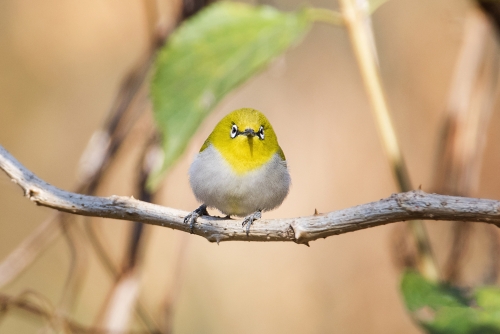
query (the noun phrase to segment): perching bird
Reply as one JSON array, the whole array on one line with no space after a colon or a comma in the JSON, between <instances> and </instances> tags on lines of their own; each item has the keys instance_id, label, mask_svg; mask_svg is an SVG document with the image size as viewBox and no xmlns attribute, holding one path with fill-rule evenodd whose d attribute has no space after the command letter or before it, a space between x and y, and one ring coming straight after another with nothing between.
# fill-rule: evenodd
<instances>
[{"instance_id":1,"label":"perching bird","mask_svg":"<svg viewBox=\"0 0 500 334\"><path fill-rule=\"evenodd\" d=\"M244 108L232 112L227 115L218 123L201 148L190 167L189 172L190 185L198 201L203 203L200 207L186 216L184 222L189 223L192 232L197 218L202 215L208 215L207 207L216 208L224 214L245 217L242 226L247 225L246 230L247 235L254 220L261 218L261 212L271 210L279 206L288 194L291 181L284 153L278 143L276 134L268 120L262 113L254 109Z\"/></svg>"}]
</instances>

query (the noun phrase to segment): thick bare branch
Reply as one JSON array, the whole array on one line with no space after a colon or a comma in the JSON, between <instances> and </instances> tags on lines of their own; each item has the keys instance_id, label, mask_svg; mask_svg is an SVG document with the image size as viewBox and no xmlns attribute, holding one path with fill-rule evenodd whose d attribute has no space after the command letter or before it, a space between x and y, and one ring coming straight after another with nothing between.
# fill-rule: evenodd
<instances>
[{"instance_id":1,"label":"thick bare branch","mask_svg":"<svg viewBox=\"0 0 500 334\"><path fill-rule=\"evenodd\" d=\"M237 240L244 241L291 241L304 244L317 239L395 222L413 219L467 221L484 222L500 226L500 202L494 200L432 194L431 195L419 190L396 194L382 200L328 213L305 217L265 220L259 220L252 226L251 233L247 236L239 221L210 217L200 217L193 232L212 242ZM183 223L183 219L187 212L136 200L131 197L116 196L106 197L87 196L65 191L51 185L40 179L22 165L0 145L0 168L6 172L8 176L24 190L25 196L36 204L75 214L116 219L131 220L149 224L167 227L189 233L189 226Z\"/></svg>"}]
</instances>

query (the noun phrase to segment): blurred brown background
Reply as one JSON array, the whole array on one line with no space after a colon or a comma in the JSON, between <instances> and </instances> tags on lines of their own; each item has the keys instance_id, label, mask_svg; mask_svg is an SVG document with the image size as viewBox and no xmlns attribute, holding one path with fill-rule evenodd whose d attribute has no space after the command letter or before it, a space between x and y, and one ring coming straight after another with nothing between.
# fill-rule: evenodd
<instances>
[{"instance_id":1,"label":"blurred brown background","mask_svg":"<svg viewBox=\"0 0 500 334\"><path fill-rule=\"evenodd\" d=\"M313 242L310 248L295 244L230 242L217 245L198 237L158 227L149 227L142 274L141 293L153 315L158 316L163 299L177 270L174 259L179 256L180 245L187 241L181 275L182 283L173 316L175 333L419 333L404 309L398 290L400 270L393 265L390 245L394 224L333 237ZM147 1L25 1L3 0L0 4L0 143L22 163L47 182L68 190L74 185L79 158L93 132L104 120L123 79L145 57L149 43ZM397 190L381 148L364 89L345 28L317 24L301 44L278 59L266 70L229 95L206 120L162 186L159 203L188 211L198 206L188 184L187 171L192 158L219 119L234 108L251 107L263 111L273 124L290 166L293 184L290 195L279 209L265 214L267 218L311 215L315 210L326 212L380 199ZM453 68L462 37L465 13L471 4L467 1L446 0L432 1L390 0L374 14L373 19L383 78L398 134L414 185L430 191L443 113ZM4 258L51 213L50 209L35 206L22 196L21 190L0 172L0 260ZM39 291L51 304L57 304L69 267L69 249L60 237L19 279L3 288L3 292L16 295L26 290ZM71 317L84 324L92 324L113 282L89 250L89 267L77 305ZM490 126L479 191L479 197L500 198L498 113L494 113ZM135 179L131 174L135 166L133 141L140 141L144 126L135 131L129 150L110 173L100 195L131 195ZM117 259L123 256L130 223L106 220L98 222ZM35 333L44 322L25 313L9 313L0 323L1 333ZM436 249L449 238L443 222L428 222ZM285 10L298 8L305 3L297 1L271 1L272 5ZM325 1L309 1L310 5L335 8L336 4ZM172 15L174 4L164 3L162 9L166 18Z\"/></svg>"}]
</instances>

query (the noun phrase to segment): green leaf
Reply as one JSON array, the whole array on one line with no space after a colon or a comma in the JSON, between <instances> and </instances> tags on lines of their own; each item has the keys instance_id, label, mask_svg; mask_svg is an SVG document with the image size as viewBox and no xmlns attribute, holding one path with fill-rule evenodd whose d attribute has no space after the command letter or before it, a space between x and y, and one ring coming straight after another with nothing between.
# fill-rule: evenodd
<instances>
[{"instance_id":1,"label":"green leaf","mask_svg":"<svg viewBox=\"0 0 500 334\"><path fill-rule=\"evenodd\" d=\"M458 289L445 285L435 283L428 281L419 274L412 271L408 271L403 276L401 288L407 308L412 312L424 307L429 307L434 310L436 310L444 306L463 306L467 305L467 299L462 295Z\"/></svg>"},{"instance_id":2,"label":"green leaf","mask_svg":"<svg viewBox=\"0 0 500 334\"><path fill-rule=\"evenodd\" d=\"M477 305L487 310L496 311L500 311L500 288L492 286L487 286L476 289L476 295L475 293Z\"/></svg>"},{"instance_id":3,"label":"green leaf","mask_svg":"<svg viewBox=\"0 0 500 334\"><path fill-rule=\"evenodd\" d=\"M163 165L149 177L148 186L153 189L157 186L163 174L182 153L190 139L202 121L221 99L232 90L265 66L273 59L299 40L309 28L312 20L303 12L284 13L267 6L256 7L241 3L219 2L208 7L184 23L170 38L168 44L158 53L151 89L155 118L162 135L164 158Z\"/></svg>"},{"instance_id":4,"label":"green leaf","mask_svg":"<svg viewBox=\"0 0 500 334\"><path fill-rule=\"evenodd\" d=\"M401 285L401 289L406 305L412 316L428 333L437 334L471 334L475 333L494 334L500 334L500 289L493 287L483 287L476 290L473 298L468 298L463 291L451 286L428 281L417 273L409 271L404 274Z\"/></svg>"},{"instance_id":5,"label":"green leaf","mask_svg":"<svg viewBox=\"0 0 500 334\"><path fill-rule=\"evenodd\" d=\"M479 309L475 309L471 307L443 307L437 311L433 320L432 321L422 322L423 327L427 329L429 333L436 334L473 334L477 333L486 334L500 334L499 319L491 314L490 314Z\"/></svg>"}]
</instances>

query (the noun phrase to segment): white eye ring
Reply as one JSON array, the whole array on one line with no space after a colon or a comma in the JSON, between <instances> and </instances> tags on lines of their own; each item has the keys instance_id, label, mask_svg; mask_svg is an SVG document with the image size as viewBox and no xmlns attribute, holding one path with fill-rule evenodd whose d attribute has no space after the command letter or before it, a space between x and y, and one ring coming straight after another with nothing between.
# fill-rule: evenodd
<instances>
[{"instance_id":1,"label":"white eye ring","mask_svg":"<svg viewBox=\"0 0 500 334\"><path fill-rule=\"evenodd\" d=\"M230 132L230 136L231 138L235 138L237 136L238 132L238 127L234 124L233 124Z\"/></svg>"},{"instance_id":2,"label":"white eye ring","mask_svg":"<svg viewBox=\"0 0 500 334\"><path fill-rule=\"evenodd\" d=\"M263 140L265 136L264 135L264 130L263 126L260 126L258 133L259 138L262 140Z\"/></svg>"}]
</instances>

